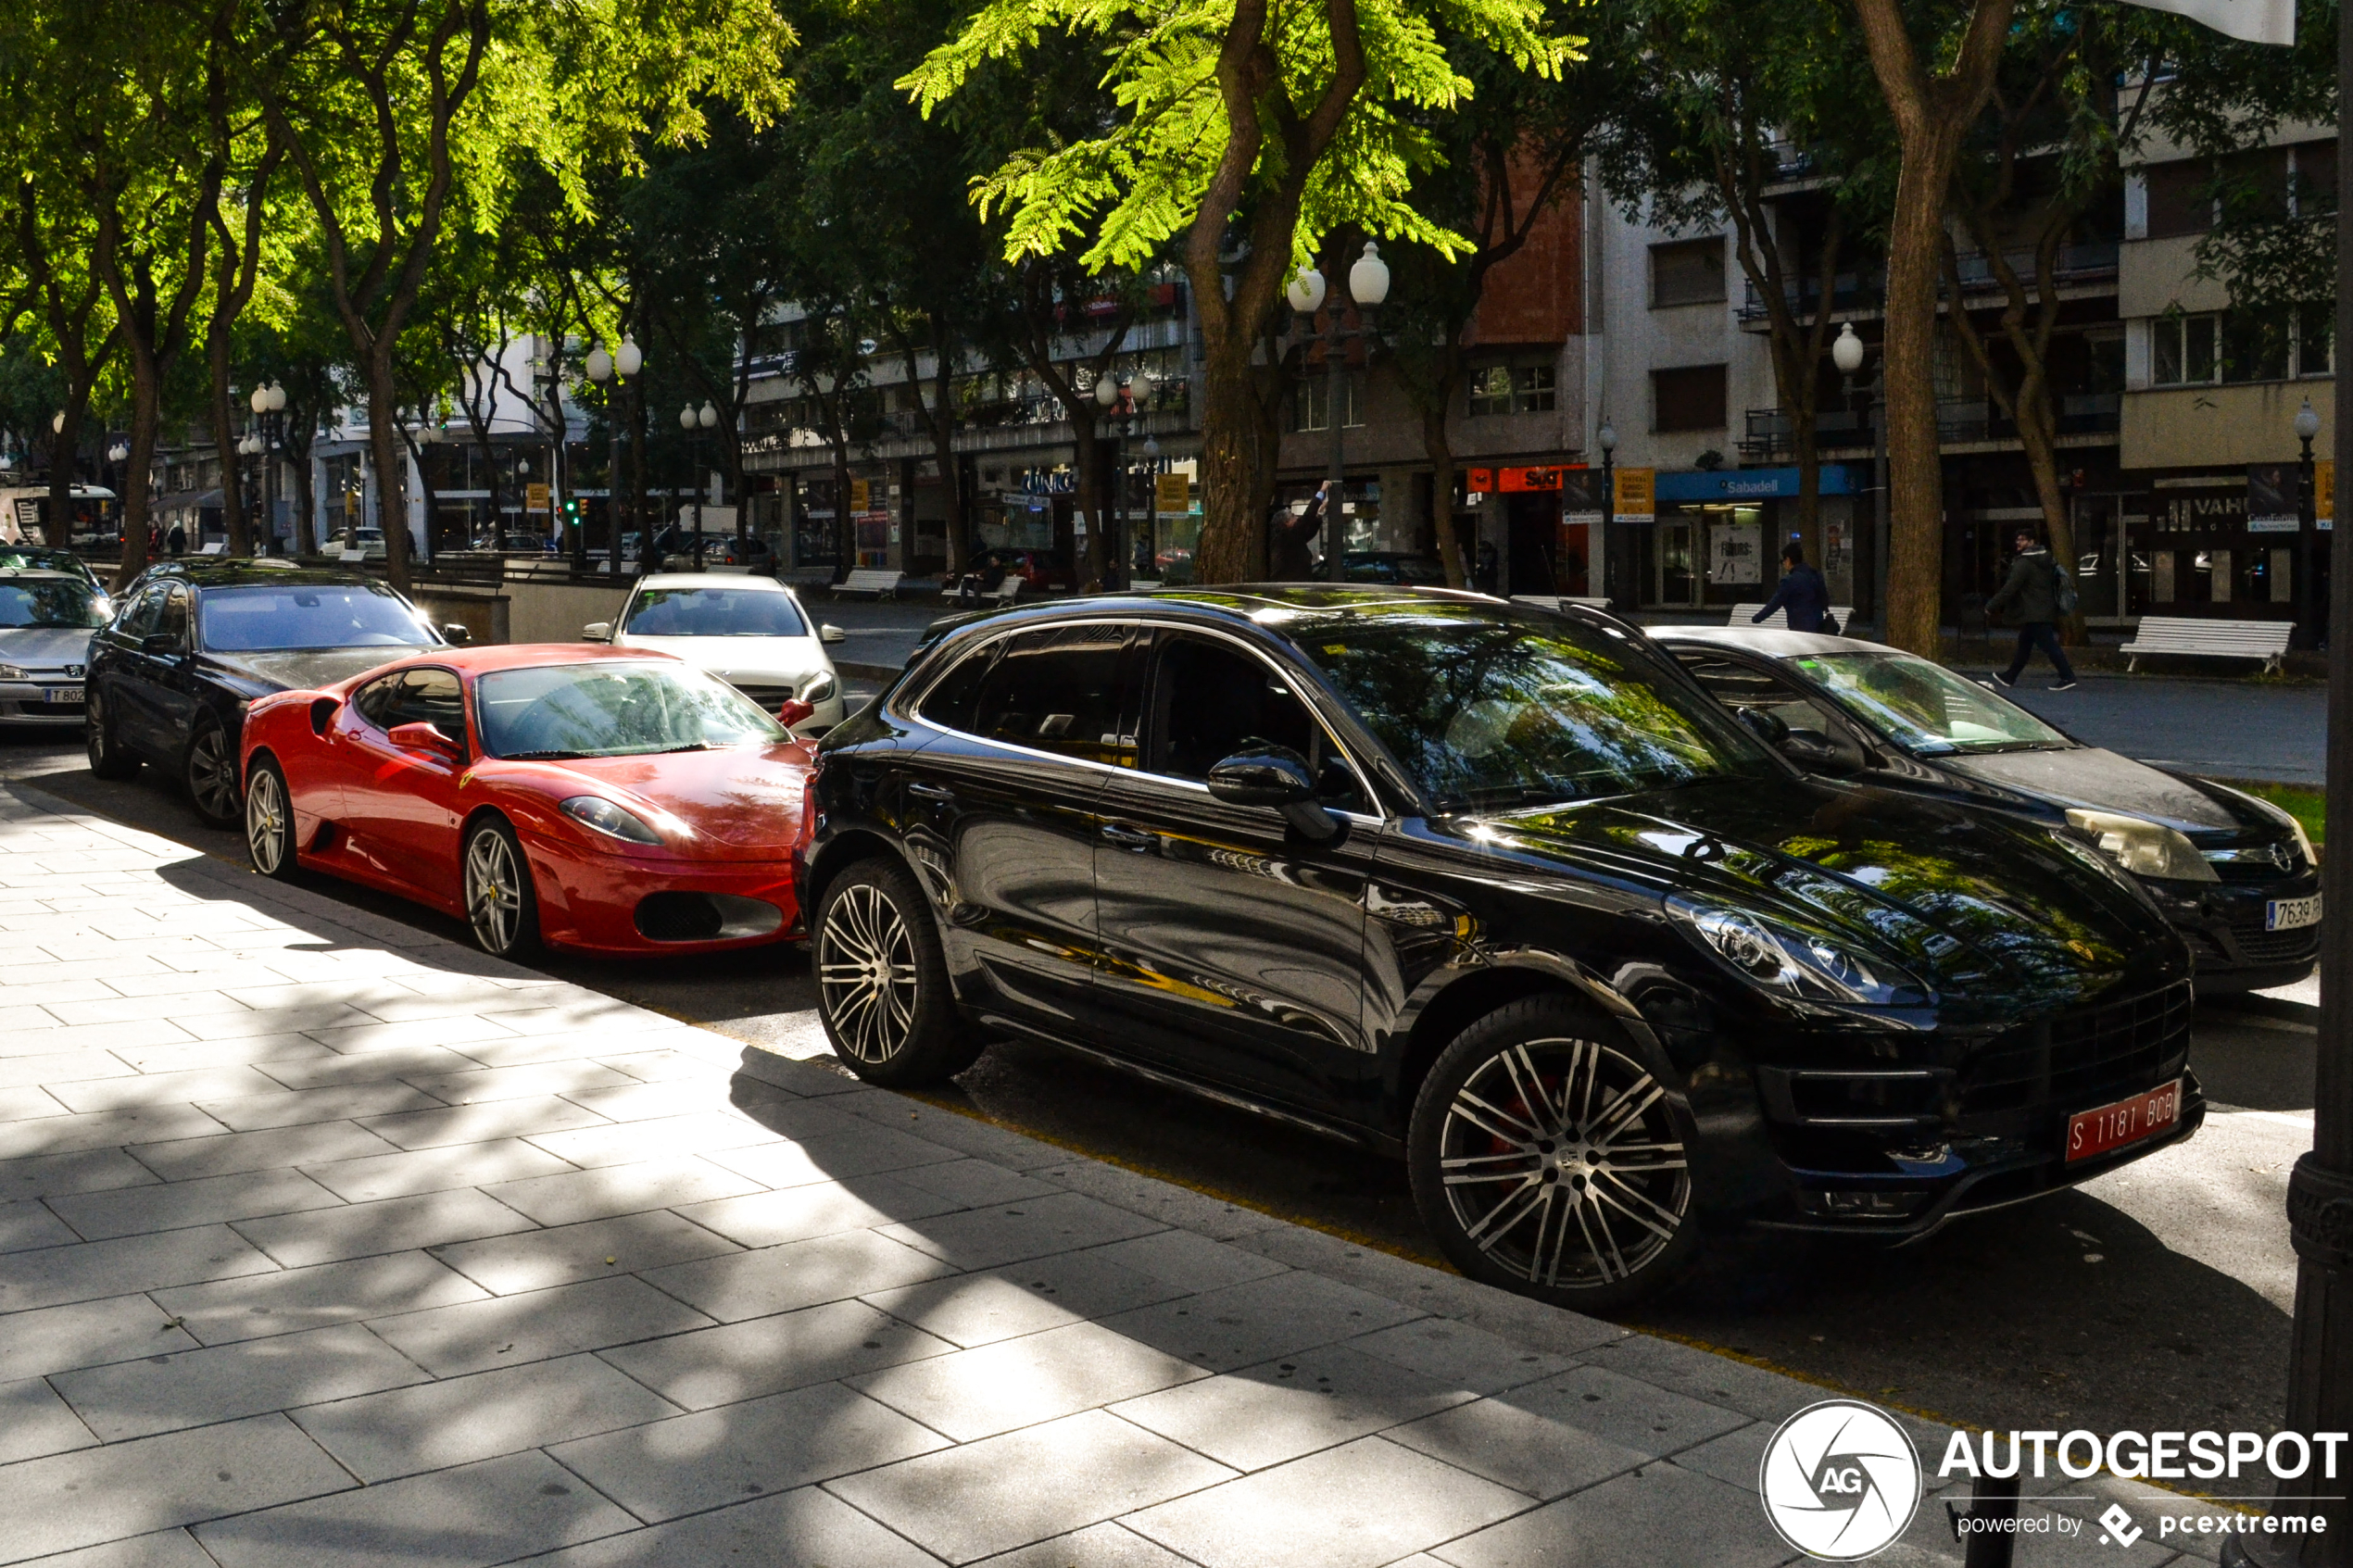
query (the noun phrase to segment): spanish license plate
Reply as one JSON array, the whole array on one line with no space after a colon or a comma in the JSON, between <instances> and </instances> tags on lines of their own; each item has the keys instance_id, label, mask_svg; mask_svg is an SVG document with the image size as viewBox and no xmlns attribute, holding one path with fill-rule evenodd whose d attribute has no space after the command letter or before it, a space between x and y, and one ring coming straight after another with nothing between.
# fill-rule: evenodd
<instances>
[{"instance_id":1,"label":"spanish license plate","mask_svg":"<svg viewBox=\"0 0 2353 1568\"><path fill-rule=\"evenodd\" d=\"M2315 894L2305 897L2267 900L2265 930L2279 931L2304 928L2319 923L2322 918L2322 895Z\"/></svg>"},{"instance_id":2,"label":"spanish license plate","mask_svg":"<svg viewBox=\"0 0 2353 1568\"><path fill-rule=\"evenodd\" d=\"M2095 1156L2174 1125L2180 1117L2182 1080L2176 1081L2126 1099L2075 1114L2069 1121L2066 1157L2070 1161Z\"/></svg>"},{"instance_id":3,"label":"spanish license plate","mask_svg":"<svg viewBox=\"0 0 2353 1568\"><path fill-rule=\"evenodd\" d=\"M82 686L43 688L42 697L44 704L80 706L84 703L84 694Z\"/></svg>"}]
</instances>

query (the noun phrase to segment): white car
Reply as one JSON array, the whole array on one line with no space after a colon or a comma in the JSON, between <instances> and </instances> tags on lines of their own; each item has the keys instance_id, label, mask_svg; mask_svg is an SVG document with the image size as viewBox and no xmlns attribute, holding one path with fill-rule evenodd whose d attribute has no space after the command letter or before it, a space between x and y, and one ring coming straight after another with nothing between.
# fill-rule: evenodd
<instances>
[{"instance_id":1,"label":"white car","mask_svg":"<svg viewBox=\"0 0 2353 1568\"><path fill-rule=\"evenodd\" d=\"M814 710L791 727L797 734L820 735L845 718L842 684L824 646L846 640L840 628L812 623L793 591L772 578L731 574L673 572L648 575L635 585L616 621L593 623L582 628L585 640L671 654L728 682L773 714L786 699L804 701Z\"/></svg>"}]
</instances>

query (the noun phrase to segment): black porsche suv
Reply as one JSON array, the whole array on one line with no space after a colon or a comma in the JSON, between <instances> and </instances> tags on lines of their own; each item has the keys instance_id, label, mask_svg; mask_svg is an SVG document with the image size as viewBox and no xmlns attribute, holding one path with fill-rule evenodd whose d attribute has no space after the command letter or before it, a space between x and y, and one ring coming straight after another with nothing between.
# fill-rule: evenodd
<instances>
[{"instance_id":1,"label":"black porsche suv","mask_svg":"<svg viewBox=\"0 0 2353 1568\"><path fill-rule=\"evenodd\" d=\"M1608 1307L1657 1287L1700 1247L1704 1215L1907 1239L1960 1214L2059 1188L2192 1135L2205 1106L2187 1064L2190 955L2149 897L2088 841L1938 801L1800 773L1638 632L1595 614L1559 615L1438 590L1277 586L1110 597L965 618L928 639L900 680L821 745L797 868L827 1029L843 1061L871 1082L912 1085L962 1071L993 1033L1019 1034L1406 1158L1418 1207L1441 1247L1472 1276L1571 1306Z\"/></svg>"},{"instance_id":2,"label":"black porsche suv","mask_svg":"<svg viewBox=\"0 0 2353 1568\"><path fill-rule=\"evenodd\" d=\"M231 559L164 563L143 573L117 601L114 615L92 639L86 689L86 746L91 771L101 779L129 779L150 762L170 771L184 786L196 813L213 827L233 827L244 820L238 757L243 715L253 699L275 691L330 684L397 658L406 650L464 636L464 628L435 628L414 605L389 586L357 572L296 568L283 563Z\"/></svg>"}]
</instances>

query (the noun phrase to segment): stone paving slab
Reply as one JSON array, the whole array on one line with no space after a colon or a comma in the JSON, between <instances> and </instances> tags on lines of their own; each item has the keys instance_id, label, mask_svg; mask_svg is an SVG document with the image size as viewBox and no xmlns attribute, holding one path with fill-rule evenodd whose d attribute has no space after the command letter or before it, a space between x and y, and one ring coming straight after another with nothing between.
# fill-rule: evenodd
<instances>
[{"instance_id":1,"label":"stone paving slab","mask_svg":"<svg viewBox=\"0 0 2353 1568\"><path fill-rule=\"evenodd\" d=\"M1823 1391L1750 1366L1543 1306L856 1082L824 1061L775 1056L19 791L0 797L0 922L37 955L0 973L0 1562L47 1558L54 1568L786 1564L849 1568L989 1562L1019 1568L1482 1568L1490 1563L1788 1562L1756 1503L1752 1476L1770 1425ZM1889 1561L1954 1565L1960 1554L1928 1519Z\"/></svg>"}]
</instances>

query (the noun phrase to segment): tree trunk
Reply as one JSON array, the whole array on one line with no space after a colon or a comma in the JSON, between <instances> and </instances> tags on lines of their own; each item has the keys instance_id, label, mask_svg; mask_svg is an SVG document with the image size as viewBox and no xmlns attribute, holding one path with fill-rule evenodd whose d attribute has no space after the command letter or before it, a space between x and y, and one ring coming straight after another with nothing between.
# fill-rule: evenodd
<instances>
[{"instance_id":1,"label":"tree trunk","mask_svg":"<svg viewBox=\"0 0 2353 1568\"><path fill-rule=\"evenodd\" d=\"M837 536L837 573L846 573L857 566L855 527L850 509L851 489L849 447L844 430L844 420L837 407L832 446L835 481L835 519Z\"/></svg>"},{"instance_id":2,"label":"tree trunk","mask_svg":"<svg viewBox=\"0 0 2353 1568\"><path fill-rule=\"evenodd\" d=\"M307 439L297 445L289 438L283 445L296 478L296 504L297 514L292 533L296 556L320 554L321 545L317 537L316 494L310 458L311 442Z\"/></svg>"},{"instance_id":3,"label":"tree trunk","mask_svg":"<svg viewBox=\"0 0 2353 1568\"><path fill-rule=\"evenodd\" d=\"M391 339L379 339L367 362L370 449L376 467L379 505L378 522L384 538L386 579L395 589L406 595L413 585L410 542L407 515L404 451L397 427L397 395L392 370Z\"/></svg>"},{"instance_id":4,"label":"tree trunk","mask_svg":"<svg viewBox=\"0 0 2353 1568\"><path fill-rule=\"evenodd\" d=\"M936 464L942 486L943 497L947 581L950 586L963 574L971 553L967 505L963 482L963 469L953 446L956 426L951 351L948 342L936 338L935 415L932 424Z\"/></svg>"},{"instance_id":5,"label":"tree trunk","mask_svg":"<svg viewBox=\"0 0 2353 1568\"><path fill-rule=\"evenodd\" d=\"M1884 360L1889 508L1888 600L1882 634L1887 644L1926 656L1934 656L1941 633L1942 491L1934 367L1938 303L1938 265L1944 248L1943 195L1953 165L1946 137L1906 147L1900 166L1897 200L1891 227L1884 320Z\"/></svg>"},{"instance_id":6,"label":"tree trunk","mask_svg":"<svg viewBox=\"0 0 2353 1568\"><path fill-rule=\"evenodd\" d=\"M244 503L241 459L230 434L234 420L230 385L229 333L225 328L215 326L208 330L208 354L211 413L220 466L223 520L227 533L227 553L233 558L251 555L250 531Z\"/></svg>"},{"instance_id":7,"label":"tree trunk","mask_svg":"<svg viewBox=\"0 0 2353 1568\"><path fill-rule=\"evenodd\" d=\"M1422 406L1424 450L1432 467L1432 507L1434 537L1449 588L1466 588L1469 581L1451 512L1455 469L1451 445L1451 399L1456 378L1450 374L1440 379L1434 398Z\"/></svg>"},{"instance_id":8,"label":"tree trunk","mask_svg":"<svg viewBox=\"0 0 2353 1568\"><path fill-rule=\"evenodd\" d=\"M151 358L133 343L132 352L133 372L131 403L130 439L123 497L123 540L120 560L111 585L118 596L148 565L151 508L151 465L157 443L159 387Z\"/></svg>"},{"instance_id":9,"label":"tree trunk","mask_svg":"<svg viewBox=\"0 0 2353 1568\"><path fill-rule=\"evenodd\" d=\"M1275 466L1265 439L1263 416L1250 358L1250 338L1212 349L1204 365L1202 451L1203 527L1198 548L1196 582L1205 584L1262 581L1266 571L1266 517L1272 504Z\"/></svg>"}]
</instances>

